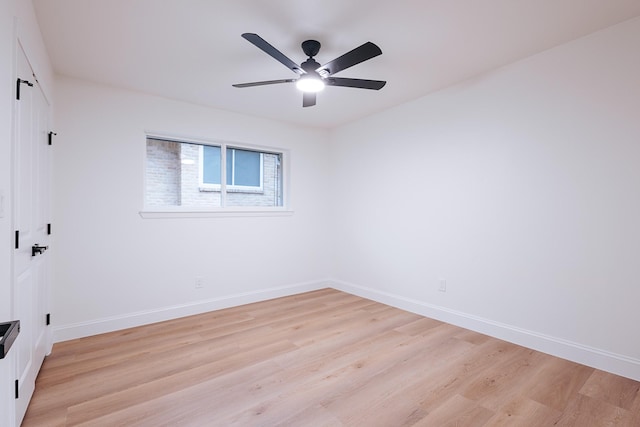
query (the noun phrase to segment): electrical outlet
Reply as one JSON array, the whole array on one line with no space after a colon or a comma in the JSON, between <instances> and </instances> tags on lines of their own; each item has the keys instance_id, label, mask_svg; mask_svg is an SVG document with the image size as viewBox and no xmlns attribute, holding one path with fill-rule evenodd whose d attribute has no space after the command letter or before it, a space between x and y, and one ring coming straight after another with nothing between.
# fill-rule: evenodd
<instances>
[{"instance_id":1,"label":"electrical outlet","mask_svg":"<svg viewBox=\"0 0 640 427\"><path fill-rule=\"evenodd\" d=\"M203 278L201 277L196 277L195 280L195 287L196 289L200 289L204 287Z\"/></svg>"},{"instance_id":2,"label":"electrical outlet","mask_svg":"<svg viewBox=\"0 0 640 427\"><path fill-rule=\"evenodd\" d=\"M438 281L439 285L438 290L440 292L446 292L447 290L447 284L445 279L439 279Z\"/></svg>"}]
</instances>

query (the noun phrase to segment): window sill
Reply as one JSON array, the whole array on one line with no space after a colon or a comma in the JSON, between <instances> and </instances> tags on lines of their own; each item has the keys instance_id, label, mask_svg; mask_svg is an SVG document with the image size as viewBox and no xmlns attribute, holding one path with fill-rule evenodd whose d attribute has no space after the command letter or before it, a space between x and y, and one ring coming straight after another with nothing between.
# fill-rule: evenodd
<instances>
[{"instance_id":1,"label":"window sill","mask_svg":"<svg viewBox=\"0 0 640 427\"><path fill-rule=\"evenodd\" d=\"M178 209L164 208L158 209L147 209L138 212L143 219L183 218L204 218L227 217L265 217L288 216L292 216L295 211L285 208L231 208L209 209L198 209L180 208Z\"/></svg>"}]
</instances>

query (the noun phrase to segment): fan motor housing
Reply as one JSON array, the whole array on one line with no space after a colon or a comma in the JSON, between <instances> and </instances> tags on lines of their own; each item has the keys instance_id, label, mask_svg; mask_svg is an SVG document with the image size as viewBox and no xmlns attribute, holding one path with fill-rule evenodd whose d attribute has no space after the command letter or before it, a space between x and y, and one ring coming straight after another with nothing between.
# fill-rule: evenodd
<instances>
[{"instance_id":1,"label":"fan motor housing","mask_svg":"<svg viewBox=\"0 0 640 427\"><path fill-rule=\"evenodd\" d=\"M308 57L312 57L318 54L319 51L321 46L320 42L319 42L315 40L307 40L303 42L302 42L301 46L303 51Z\"/></svg>"}]
</instances>

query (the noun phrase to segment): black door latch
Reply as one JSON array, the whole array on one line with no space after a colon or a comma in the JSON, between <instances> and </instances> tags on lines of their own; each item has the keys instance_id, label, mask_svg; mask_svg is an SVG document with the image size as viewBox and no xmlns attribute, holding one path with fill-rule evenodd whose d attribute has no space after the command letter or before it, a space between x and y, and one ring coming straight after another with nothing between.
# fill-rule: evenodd
<instances>
[{"instance_id":1,"label":"black door latch","mask_svg":"<svg viewBox=\"0 0 640 427\"><path fill-rule=\"evenodd\" d=\"M36 242L36 244L32 246L32 257L37 256L35 255L41 254L48 249L48 246L39 246Z\"/></svg>"}]
</instances>

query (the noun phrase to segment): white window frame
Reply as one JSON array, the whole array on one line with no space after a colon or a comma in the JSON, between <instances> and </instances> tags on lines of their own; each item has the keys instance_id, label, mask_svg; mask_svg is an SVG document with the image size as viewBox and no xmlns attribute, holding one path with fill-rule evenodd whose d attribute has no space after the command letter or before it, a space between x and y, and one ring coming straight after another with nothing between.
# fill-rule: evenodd
<instances>
[{"instance_id":1,"label":"white window frame","mask_svg":"<svg viewBox=\"0 0 640 427\"><path fill-rule=\"evenodd\" d=\"M160 132L145 132L144 147L147 139L157 139L181 143L216 146L221 147L221 153L225 152L221 160L221 184L204 184L211 186L216 186L225 193L229 190L233 191L233 187L226 185L226 147L256 151L261 153L261 186L263 186L263 158L262 153L271 153L280 155L280 164L282 176L282 206L236 206L208 207L204 208L183 206L151 207L144 206L144 198L146 182L144 182L142 202L144 207L139 210L139 215L144 219L183 218L240 217L265 216L291 216L294 212L291 206L290 189L291 174L290 161L291 153L288 149L235 142L205 139L194 137L175 136ZM145 148L143 159L143 172L147 162ZM202 170L198 171L202 178Z\"/></svg>"}]
</instances>

